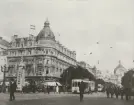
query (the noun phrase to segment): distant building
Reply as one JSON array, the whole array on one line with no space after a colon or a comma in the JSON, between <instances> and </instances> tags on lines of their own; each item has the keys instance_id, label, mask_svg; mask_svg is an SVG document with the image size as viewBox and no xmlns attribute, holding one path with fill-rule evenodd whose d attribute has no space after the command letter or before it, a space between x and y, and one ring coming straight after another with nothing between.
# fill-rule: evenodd
<instances>
[{"instance_id":1,"label":"distant building","mask_svg":"<svg viewBox=\"0 0 134 105\"><path fill-rule=\"evenodd\" d=\"M3 73L1 71L1 66L4 66L2 65L7 64L7 49L9 45L9 42L5 40L1 37L0 38L0 80L3 79Z\"/></svg>"},{"instance_id":2,"label":"distant building","mask_svg":"<svg viewBox=\"0 0 134 105\"><path fill-rule=\"evenodd\" d=\"M70 66L76 66L76 52L68 49L61 44L57 41L55 40L55 36L50 27L50 24L48 20L44 22L44 28L41 30L37 36L31 35L30 35L27 37L22 37L22 38L17 35L14 35L12 38L11 45L9 49L8 47L8 54L7 58L8 60L8 64L13 68L10 68L9 73L7 76L9 78L16 78L17 72L17 68L21 60L22 55L23 56L23 60L26 66L25 75L26 79L32 79L36 81L40 81L41 79L45 79L47 76L47 79L58 79L60 78L60 74L67 68Z\"/></svg>"},{"instance_id":3,"label":"distant building","mask_svg":"<svg viewBox=\"0 0 134 105\"><path fill-rule=\"evenodd\" d=\"M77 62L77 66L78 65L86 69L95 76L96 70L95 71L94 67L92 67L87 63L83 61L79 61L81 62Z\"/></svg>"},{"instance_id":4,"label":"distant building","mask_svg":"<svg viewBox=\"0 0 134 105\"><path fill-rule=\"evenodd\" d=\"M103 79L103 76L101 70L96 70L96 79Z\"/></svg>"},{"instance_id":5,"label":"distant building","mask_svg":"<svg viewBox=\"0 0 134 105\"><path fill-rule=\"evenodd\" d=\"M106 70L103 75L103 80L106 82L111 82L111 76L112 74L107 70Z\"/></svg>"},{"instance_id":6,"label":"distant building","mask_svg":"<svg viewBox=\"0 0 134 105\"><path fill-rule=\"evenodd\" d=\"M121 62L120 60L118 66L114 69L114 73L116 84L121 85L121 79L124 75L125 72L127 72L127 70L121 63Z\"/></svg>"}]
</instances>

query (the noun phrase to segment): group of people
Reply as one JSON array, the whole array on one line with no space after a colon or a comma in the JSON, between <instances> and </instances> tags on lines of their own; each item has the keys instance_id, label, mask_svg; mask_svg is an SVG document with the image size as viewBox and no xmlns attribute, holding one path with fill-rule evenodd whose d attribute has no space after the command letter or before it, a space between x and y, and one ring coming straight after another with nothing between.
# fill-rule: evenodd
<instances>
[{"instance_id":1,"label":"group of people","mask_svg":"<svg viewBox=\"0 0 134 105\"><path fill-rule=\"evenodd\" d=\"M130 89L125 88L117 86L112 85L114 86L107 86L105 90L106 90L107 98L113 98L114 94L117 99L120 95L121 97L122 100L125 95L126 100L129 100L131 96L130 95L131 91L130 93Z\"/></svg>"},{"instance_id":2,"label":"group of people","mask_svg":"<svg viewBox=\"0 0 134 105\"><path fill-rule=\"evenodd\" d=\"M110 86L106 86L105 90L106 92L107 98L113 98L115 96L117 99L120 95L121 97L122 100L124 95L125 97L126 95L126 100L129 100L131 98L130 95L130 89L125 89L125 88L114 85L108 85ZM11 80L10 83L9 89L10 95L10 100L9 98L10 101L15 100L15 95L14 94L16 90L17 86L16 81L15 80ZM85 85L83 81L79 84L80 99L80 101L83 101L84 93L85 89ZM49 95L50 91L50 87L48 86L47 86L45 91L44 89L44 93L46 91ZM60 91L59 92L60 94Z\"/></svg>"}]
</instances>

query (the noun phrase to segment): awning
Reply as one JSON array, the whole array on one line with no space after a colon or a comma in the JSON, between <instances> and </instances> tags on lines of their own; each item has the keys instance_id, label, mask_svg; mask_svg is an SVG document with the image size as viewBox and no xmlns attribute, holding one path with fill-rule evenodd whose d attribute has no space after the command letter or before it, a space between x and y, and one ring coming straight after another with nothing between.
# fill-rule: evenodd
<instances>
[{"instance_id":1,"label":"awning","mask_svg":"<svg viewBox=\"0 0 134 105\"><path fill-rule=\"evenodd\" d=\"M5 82L5 85L8 86L9 86L9 82ZM4 82L0 82L0 85L4 84L2 83Z\"/></svg>"},{"instance_id":2,"label":"awning","mask_svg":"<svg viewBox=\"0 0 134 105\"><path fill-rule=\"evenodd\" d=\"M44 85L49 86L63 86L58 82L45 82Z\"/></svg>"}]
</instances>

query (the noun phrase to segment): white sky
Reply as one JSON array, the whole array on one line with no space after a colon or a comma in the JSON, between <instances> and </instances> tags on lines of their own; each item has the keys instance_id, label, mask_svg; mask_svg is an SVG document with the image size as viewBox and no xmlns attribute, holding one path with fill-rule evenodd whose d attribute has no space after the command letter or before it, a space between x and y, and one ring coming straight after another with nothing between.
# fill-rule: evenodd
<instances>
[{"instance_id":1,"label":"white sky","mask_svg":"<svg viewBox=\"0 0 134 105\"><path fill-rule=\"evenodd\" d=\"M10 40L11 35L17 34L20 36L28 36L29 32L30 24L36 25L36 35L42 28L47 17L49 21L52 30L55 34L56 39L60 41L63 45L72 50L75 50L77 54L77 59L78 61L82 60L87 62L91 65L96 65L99 69L104 71L107 70L112 71L117 65L120 59L125 68L129 68L134 67L134 63L132 62L134 58L134 4L134 0L4 0L0 2L0 33L5 39ZM95 44L98 40L100 44ZM99 60L100 64L98 66L97 62ZM94 54L89 55L90 51ZM58 33L61 33L59 38ZM114 48L110 49L111 45Z\"/></svg>"}]
</instances>

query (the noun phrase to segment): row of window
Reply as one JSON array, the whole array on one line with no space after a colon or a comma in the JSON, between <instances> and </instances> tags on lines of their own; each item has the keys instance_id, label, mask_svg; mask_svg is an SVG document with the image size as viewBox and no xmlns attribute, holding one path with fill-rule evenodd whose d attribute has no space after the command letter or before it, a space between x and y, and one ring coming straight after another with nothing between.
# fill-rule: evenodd
<instances>
[{"instance_id":1,"label":"row of window","mask_svg":"<svg viewBox=\"0 0 134 105\"><path fill-rule=\"evenodd\" d=\"M18 55L22 56L20 55L26 55L39 54L35 52L36 53L33 53L30 51L28 49L26 54L23 50L23 52L21 51L15 52L17 51L10 51L9 54L11 56L20 56ZM59 53L58 58L63 60L69 63L74 64L75 64L75 61L65 56L63 56L60 54ZM52 56L55 52L51 51ZM50 51L46 50L46 54L48 54L48 52ZM52 62L54 62L53 60ZM42 54L43 54L43 53L42 52Z\"/></svg>"},{"instance_id":2,"label":"row of window","mask_svg":"<svg viewBox=\"0 0 134 105\"><path fill-rule=\"evenodd\" d=\"M9 55L15 55L19 54L17 55L22 54L30 54L28 55L35 54L46 54L57 55L59 57L64 59L65 58L69 58L65 56L67 55L65 55L63 54L59 52L59 54L56 50L48 49L29 49L25 50L21 50L13 51L9 51ZM76 57L74 55L70 55L69 57L74 58Z\"/></svg>"},{"instance_id":3,"label":"row of window","mask_svg":"<svg viewBox=\"0 0 134 105\"><path fill-rule=\"evenodd\" d=\"M25 42L25 40L23 44L23 42L12 42L11 47L23 47L21 48L28 46L33 46L37 44L37 42L35 41L29 41ZM71 57L75 58L75 53L71 51L70 51L59 44L57 44L57 49L61 52L65 54L70 56Z\"/></svg>"}]
</instances>

